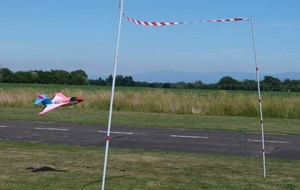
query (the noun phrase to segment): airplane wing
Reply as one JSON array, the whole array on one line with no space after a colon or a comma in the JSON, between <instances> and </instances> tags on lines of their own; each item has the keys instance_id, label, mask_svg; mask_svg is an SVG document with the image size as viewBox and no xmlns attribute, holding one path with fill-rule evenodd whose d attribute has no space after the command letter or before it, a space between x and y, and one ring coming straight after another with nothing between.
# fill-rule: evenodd
<instances>
[{"instance_id":1,"label":"airplane wing","mask_svg":"<svg viewBox=\"0 0 300 190\"><path fill-rule=\"evenodd\" d=\"M42 115L48 112L58 108L64 105L68 104L68 102L64 102L62 103L57 103L51 104L47 104L44 108L39 114L40 115Z\"/></svg>"},{"instance_id":2,"label":"airplane wing","mask_svg":"<svg viewBox=\"0 0 300 190\"><path fill-rule=\"evenodd\" d=\"M70 98L66 97L65 95L60 92L58 94L57 92L52 100L53 104L54 103L60 102L69 101Z\"/></svg>"}]
</instances>

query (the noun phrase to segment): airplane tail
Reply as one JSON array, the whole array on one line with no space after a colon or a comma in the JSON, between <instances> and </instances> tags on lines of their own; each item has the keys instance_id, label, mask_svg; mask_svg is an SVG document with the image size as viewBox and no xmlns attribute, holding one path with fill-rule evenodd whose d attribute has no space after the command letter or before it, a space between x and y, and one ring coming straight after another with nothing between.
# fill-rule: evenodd
<instances>
[{"instance_id":1,"label":"airplane tail","mask_svg":"<svg viewBox=\"0 0 300 190\"><path fill-rule=\"evenodd\" d=\"M35 100L34 104L38 104L42 103L43 105L52 104L51 99L46 97L46 94L38 94L37 97L36 102Z\"/></svg>"}]
</instances>

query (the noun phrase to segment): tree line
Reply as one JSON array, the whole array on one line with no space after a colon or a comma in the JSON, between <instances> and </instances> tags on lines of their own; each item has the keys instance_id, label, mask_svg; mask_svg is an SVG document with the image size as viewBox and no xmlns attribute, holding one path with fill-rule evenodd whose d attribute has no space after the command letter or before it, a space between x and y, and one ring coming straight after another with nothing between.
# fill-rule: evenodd
<instances>
[{"instance_id":1,"label":"tree line","mask_svg":"<svg viewBox=\"0 0 300 190\"><path fill-rule=\"evenodd\" d=\"M57 70L45 71L39 70L25 71L21 71L13 72L6 68L2 68L1 70L0 68L0 82L7 83L24 83L51 84L62 84L83 85L89 85L88 76L83 70L78 70L70 72L69 72L62 70Z\"/></svg>"},{"instance_id":2,"label":"tree line","mask_svg":"<svg viewBox=\"0 0 300 190\"><path fill-rule=\"evenodd\" d=\"M110 86L112 85L113 78L111 74L105 80L100 77L97 79L88 79L88 75L82 70L78 70L70 72L59 70L43 71L39 70L27 71L21 71L13 72L6 68L2 68L0 71L0 82L7 83L26 83L49 84L59 84L82 85L87 85ZM200 89L223 90L238 90L257 91L257 82L254 80L250 80L246 79L242 81L239 81L229 76L222 77L217 83L213 84L205 84L200 80L193 82L181 82L171 83L151 82L146 82L134 81L133 77L129 76L117 75L115 82L116 86L139 87L163 88L186 89ZM270 76L265 76L263 80L260 81L260 86L261 90L266 91L281 91L300 92L300 80L294 80L286 79L282 81L280 79Z\"/></svg>"},{"instance_id":3,"label":"tree line","mask_svg":"<svg viewBox=\"0 0 300 190\"><path fill-rule=\"evenodd\" d=\"M246 79L242 81L239 81L229 76L222 77L217 83L213 84L204 84L201 80L193 82L185 82L167 83L155 82L151 83L147 82L134 81L132 77L130 76L117 75L115 83L117 87L118 86L141 87L162 88L187 89L199 89L222 90L236 90L255 91L259 88L256 80L250 80ZM263 80L260 81L260 89L264 91L281 91L296 92L300 92L300 80L294 80L286 79L282 81L280 79L270 76L265 76ZM89 85L111 86L113 78L111 75L105 79L100 78L96 80L89 80Z\"/></svg>"}]
</instances>

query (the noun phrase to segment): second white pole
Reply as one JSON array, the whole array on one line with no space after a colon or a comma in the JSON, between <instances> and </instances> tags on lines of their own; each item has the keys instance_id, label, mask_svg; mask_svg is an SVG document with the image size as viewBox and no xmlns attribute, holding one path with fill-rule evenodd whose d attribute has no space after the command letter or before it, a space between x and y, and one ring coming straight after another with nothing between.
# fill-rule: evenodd
<instances>
[{"instance_id":1,"label":"second white pole","mask_svg":"<svg viewBox=\"0 0 300 190\"><path fill-rule=\"evenodd\" d=\"M102 188L100 189L104 190L105 189L105 185L106 173L108 157L108 153L110 138L110 134L112 119L113 104L114 100L115 85L117 69L118 57L119 46L120 40L121 27L123 10L123 0L120 0L120 9L119 24L118 29L117 42L115 55L114 68L113 75L112 88L110 104L109 118L108 123L108 127L106 139L106 145L104 163L103 173L102 184Z\"/></svg>"}]
</instances>

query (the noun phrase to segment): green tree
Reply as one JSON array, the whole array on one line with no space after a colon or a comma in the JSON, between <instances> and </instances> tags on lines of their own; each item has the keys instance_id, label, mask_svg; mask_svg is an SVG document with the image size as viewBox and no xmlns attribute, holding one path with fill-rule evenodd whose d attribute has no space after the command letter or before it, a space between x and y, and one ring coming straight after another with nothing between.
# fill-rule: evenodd
<instances>
[{"instance_id":1,"label":"green tree","mask_svg":"<svg viewBox=\"0 0 300 190\"><path fill-rule=\"evenodd\" d=\"M124 79L123 75L117 75L115 81L115 85L117 86L121 86L122 85L123 77Z\"/></svg>"},{"instance_id":2,"label":"green tree","mask_svg":"<svg viewBox=\"0 0 300 190\"><path fill-rule=\"evenodd\" d=\"M87 85L88 83L87 74L82 70L78 70L74 71L70 73L70 77L69 84L80 85Z\"/></svg>"},{"instance_id":3,"label":"green tree","mask_svg":"<svg viewBox=\"0 0 300 190\"><path fill-rule=\"evenodd\" d=\"M37 82L41 84L53 84L54 82L53 83L52 73L49 71L45 71L40 70L36 71L38 75L38 79Z\"/></svg>"},{"instance_id":4,"label":"green tree","mask_svg":"<svg viewBox=\"0 0 300 190\"><path fill-rule=\"evenodd\" d=\"M155 88L162 88L163 84L162 83L154 82L153 83L149 83L148 87Z\"/></svg>"},{"instance_id":5,"label":"green tree","mask_svg":"<svg viewBox=\"0 0 300 190\"><path fill-rule=\"evenodd\" d=\"M14 73L7 68L3 68L1 69L0 70L0 82L12 82L13 75Z\"/></svg>"},{"instance_id":6,"label":"green tree","mask_svg":"<svg viewBox=\"0 0 300 190\"><path fill-rule=\"evenodd\" d=\"M122 81L121 84L123 86L130 86L130 87L134 86L135 83L134 82L133 78L130 76L125 76Z\"/></svg>"},{"instance_id":7,"label":"green tree","mask_svg":"<svg viewBox=\"0 0 300 190\"><path fill-rule=\"evenodd\" d=\"M17 83L31 83L33 82L31 72L25 71L18 71L14 73L12 82Z\"/></svg>"},{"instance_id":8,"label":"green tree","mask_svg":"<svg viewBox=\"0 0 300 190\"><path fill-rule=\"evenodd\" d=\"M281 91L282 87L281 81L277 78L270 76L265 76L263 81L261 83L262 90L275 91Z\"/></svg>"},{"instance_id":9,"label":"green tree","mask_svg":"<svg viewBox=\"0 0 300 190\"><path fill-rule=\"evenodd\" d=\"M134 86L139 87L148 87L149 85L149 83L144 81L142 82L136 81L135 83L134 81Z\"/></svg>"},{"instance_id":10,"label":"green tree","mask_svg":"<svg viewBox=\"0 0 300 190\"><path fill-rule=\"evenodd\" d=\"M257 81L253 80L250 80L246 79L242 81L242 90L248 90L250 91L257 90L258 86L257 88Z\"/></svg>"},{"instance_id":11,"label":"green tree","mask_svg":"<svg viewBox=\"0 0 300 190\"><path fill-rule=\"evenodd\" d=\"M195 82L194 87L197 89L202 89L204 85L202 81L200 80L196 81Z\"/></svg>"},{"instance_id":12,"label":"green tree","mask_svg":"<svg viewBox=\"0 0 300 190\"><path fill-rule=\"evenodd\" d=\"M106 81L104 80L100 77L96 80L89 79L91 80L89 80L89 84L92 85L106 86Z\"/></svg>"},{"instance_id":13,"label":"green tree","mask_svg":"<svg viewBox=\"0 0 300 190\"><path fill-rule=\"evenodd\" d=\"M171 83L163 83L162 88L171 88Z\"/></svg>"},{"instance_id":14,"label":"green tree","mask_svg":"<svg viewBox=\"0 0 300 190\"><path fill-rule=\"evenodd\" d=\"M226 77L221 78L219 82L217 84L219 89L228 90L236 90L240 89L241 83L235 79L233 79L233 78L229 76L224 76Z\"/></svg>"},{"instance_id":15,"label":"green tree","mask_svg":"<svg viewBox=\"0 0 300 190\"><path fill-rule=\"evenodd\" d=\"M184 82L178 82L174 84L174 87L180 89L186 89L187 88L187 84Z\"/></svg>"},{"instance_id":16,"label":"green tree","mask_svg":"<svg viewBox=\"0 0 300 190\"><path fill-rule=\"evenodd\" d=\"M112 75L108 75L110 76L107 78L106 77L106 82L107 86L112 86L112 83L113 79Z\"/></svg>"},{"instance_id":17,"label":"green tree","mask_svg":"<svg viewBox=\"0 0 300 190\"><path fill-rule=\"evenodd\" d=\"M51 80L50 78L51 82L49 83L58 84L68 84L69 79L70 75L69 72L62 70L51 70Z\"/></svg>"},{"instance_id":18,"label":"green tree","mask_svg":"<svg viewBox=\"0 0 300 190\"><path fill-rule=\"evenodd\" d=\"M30 71L30 76L31 74L30 78L31 76L31 83L38 83L39 79L39 77L38 72L34 71Z\"/></svg>"},{"instance_id":19,"label":"green tree","mask_svg":"<svg viewBox=\"0 0 300 190\"><path fill-rule=\"evenodd\" d=\"M285 79L282 83L282 85L285 91L292 92L300 92L300 80L295 80Z\"/></svg>"}]
</instances>

